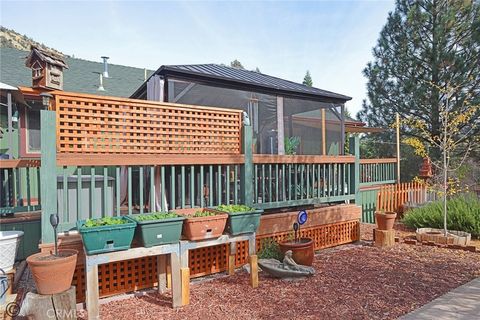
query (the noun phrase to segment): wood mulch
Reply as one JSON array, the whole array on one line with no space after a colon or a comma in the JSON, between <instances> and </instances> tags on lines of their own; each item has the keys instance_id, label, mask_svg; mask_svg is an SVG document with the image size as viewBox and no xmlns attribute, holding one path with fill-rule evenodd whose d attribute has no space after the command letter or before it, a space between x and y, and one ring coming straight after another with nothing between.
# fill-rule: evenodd
<instances>
[{"instance_id":1,"label":"wood mulch","mask_svg":"<svg viewBox=\"0 0 480 320\"><path fill-rule=\"evenodd\" d=\"M358 244L348 245L320 251L316 256L314 266L317 272L313 277L294 281L277 280L260 271L260 286L256 289L252 289L249 284L249 276L246 271L240 270L233 276L192 283L191 290L190 305L175 310L171 308L171 294L148 293L143 296L114 301L101 305L101 319L196 319L318 319L322 318L339 319L394 319L419 307L480 275L480 254L434 247L399 244L392 248L382 249L372 247L369 242L362 241ZM362 235L368 235L370 226L362 224ZM85 319L85 312L81 310L79 319Z\"/></svg>"}]
</instances>

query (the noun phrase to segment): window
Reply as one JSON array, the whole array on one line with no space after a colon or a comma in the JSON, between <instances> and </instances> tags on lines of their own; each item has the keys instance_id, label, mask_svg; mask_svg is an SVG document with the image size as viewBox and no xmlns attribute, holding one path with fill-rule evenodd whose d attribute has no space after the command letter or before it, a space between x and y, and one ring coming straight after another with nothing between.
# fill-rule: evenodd
<instances>
[{"instance_id":1,"label":"window","mask_svg":"<svg viewBox=\"0 0 480 320\"><path fill-rule=\"evenodd\" d=\"M40 109L31 109L26 111L26 151L29 153L40 153Z\"/></svg>"}]
</instances>

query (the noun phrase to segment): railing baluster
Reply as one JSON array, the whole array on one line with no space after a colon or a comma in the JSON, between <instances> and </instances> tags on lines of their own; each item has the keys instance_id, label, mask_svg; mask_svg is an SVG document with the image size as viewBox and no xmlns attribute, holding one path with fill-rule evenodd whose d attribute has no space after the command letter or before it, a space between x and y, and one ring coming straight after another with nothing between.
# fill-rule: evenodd
<instances>
[{"instance_id":1,"label":"railing baluster","mask_svg":"<svg viewBox=\"0 0 480 320\"><path fill-rule=\"evenodd\" d=\"M258 199L259 195L258 190L258 165L256 164L253 165L254 175L254 200L253 198L254 203L258 203Z\"/></svg>"},{"instance_id":2,"label":"railing baluster","mask_svg":"<svg viewBox=\"0 0 480 320\"><path fill-rule=\"evenodd\" d=\"M265 203L267 202L267 200L265 196L265 166L266 165L262 164L262 202Z\"/></svg>"},{"instance_id":3,"label":"railing baluster","mask_svg":"<svg viewBox=\"0 0 480 320\"><path fill-rule=\"evenodd\" d=\"M116 194L115 199L116 205L116 209L115 211L117 216L120 216L121 214L120 207L121 187L120 168L121 167L117 166L115 168L115 182Z\"/></svg>"},{"instance_id":4,"label":"railing baluster","mask_svg":"<svg viewBox=\"0 0 480 320\"><path fill-rule=\"evenodd\" d=\"M300 167L300 199L304 199L304 164L301 164Z\"/></svg>"},{"instance_id":5,"label":"railing baluster","mask_svg":"<svg viewBox=\"0 0 480 320\"><path fill-rule=\"evenodd\" d=\"M235 165L234 168L234 204L238 204L238 165Z\"/></svg>"},{"instance_id":6,"label":"railing baluster","mask_svg":"<svg viewBox=\"0 0 480 320\"><path fill-rule=\"evenodd\" d=\"M62 189L63 195L63 209L62 207L63 213L63 222L68 222L69 220L68 200L68 186L67 167L63 166L62 170L63 178L62 184L63 190ZM78 211L77 213L77 217L79 215Z\"/></svg>"},{"instance_id":7,"label":"railing baluster","mask_svg":"<svg viewBox=\"0 0 480 320\"><path fill-rule=\"evenodd\" d=\"M26 174L26 179L27 197L27 204L29 208L31 205L31 190L30 171L28 167L25 168Z\"/></svg>"},{"instance_id":8,"label":"railing baluster","mask_svg":"<svg viewBox=\"0 0 480 320\"><path fill-rule=\"evenodd\" d=\"M160 168L161 178L161 200L160 198L161 204L161 211L163 212L168 211L166 207L166 196L165 177L165 166L162 165Z\"/></svg>"},{"instance_id":9,"label":"railing baluster","mask_svg":"<svg viewBox=\"0 0 480 320\"><path fill-rule=\"evenodd\" d=\"M144 168L145 167L141 166L139 168L139 200L140 210L140 214L143 214L144 212L144 207L143 209L144 203L143 195L144 183Z\"/></svg>"},{"instance_id":10,"label":"railing baluster","mask_svg":"<svg viewBox=\"0 0 480 320\"><path fill-rule=\"evenodd\" d=\"M286 167L285 164L282 164L282 182L282 194L281 199L282 201L286 201L286 190L285 171Z\"/></svg>"},{"instance_id":11,"label":"railing baluster","mask_svg":"<svg viewBox=\"0 0 480 320\"><path fill-rule=\"evenodd\" d=\"M185 208L185 200L186 196L185 191L185 166L182 165L181 168L181 207L182 209Z\"/></svg>"},{"instance_id":12,"label":"railing baluster","mask_svg":"<svg viewBox=\"0 0 480 320\"><path fill-rule=\"evenodd\" d=\"M83 184L82 167L78 167L77 170L77 187L76 191L77 195L77 213L76 218L78 219L82 219L90 217L90 215L84 215L82 211L82 206L83 202L82 198L83 188Z\"/></svg>"},{"instance_id":13,"label":"railing baluster","mask_svg":"<svg viewBox=\"0 0 480 320\"><path fill-rule=\"evenodd\" d=\"M41 205L41 190L40 171L40 167L36 167L37 185L37 203L40 207Z\"/></svg>"},{"instance_id":14,"label":"railing baluster","mask_svg":"<svg viewBox=\"0 0 480 320\"><path fill-rule=\"evenodd\" d=\"M131 215L132 213L132 167L130 166L128 166L127 171L127 185L128 203L128 214Z\"/></svg>"},{"instance_id":15,"label":"railing baluster","mask_svg":"<svg viewBox=\"0 0 480 320\"><path fill-rule=\"evenodd\" d=\"M200 180L199 185L200 185L199 189L200 195L200 206L202 209L205 205L204 192L204 165L200 165Z\"/></svg>"},{"instance_id":16,"label":"railing baluster","mask_svg":"<svg viewBox=\"0 0 480 320\"><path fill-rule=\"evenodd\" d=\"M217 169L217 205L221 205L222 203L222 180L221 178L222 174L222 166L218 164Z\"/></svg>"},{"instance_id":17,"label":"railing baluster","mask_svg":"<svg viewBox=\"0 0 480 320\"><path fill-rule=\"evenodd\" d=\"M170 208L171 210L175 210L176 208L176 203L175 199L176 193L176 178L175 167L173 164L170 168Z\"/></svg>"},{"instance_id":18,"label":"railing baluster","mask_svg":"<svg viewBox=\"0 0 480 320\"><path fill-rule=\"evenodd\" d=\"M226 203L227 205L230 204L230 167L228 164L226 167L226 176L225 174L226 180Z\"/></svg>"},{"instance_id":19,"label":"railing baluster","mask_svg":"<svg viewBox=\"0 0 480 320\"><path fill-rule=\"evenodd\" d=\"M95 206L95 168L92 166L90 169L90 212L89 216L93 218L99 218L98 214L96 213Z\"/></svg>"},{"instance_id":20,"label":"railing baluster","mask_svg":"<svg viewBox=\"0 0 480 320\"><path fill-rule=\"evenodd\" d=\"M213 165L210 165L209 168L209 206L213 206L213 191L214 193L213 184Z\"/></svg>"},{"instance_id":21,"label":"railing baluster","mask_svg":"<svg viewBox=\"0 0 480 320\"><path fill-rule=\"evenodd\" d=\"M268 166L268 190L269 202L273 202L272 191L272 172L272 166L270 163Z\"/></svg>"},{"instance_id":22,"label":"railing baluster","mask_svg":"<svg viewBox=\"0 0 480 320\"><path fill-rule=\"evenodd\" d=\"M298 166L295 162L295 164L293 164L294 172L294 200L297 200L298 192L297 194L298 184Z\"/></svg>"},{"instance_id":23,"label":"railing baluster","mask_svg":"<svg viewBox=\"0 0 480 320\"><path fill-rule=\"evenodd\" d=\"M104 203L103 210L103 216L112 216L112 212L108 212L108 205L109 201L107 201L108 194L107 190L108 186L108 169L109 168L105 167L103 169L103 205ZM141 199L141 206L143 205L143 201Z\"/></svg>"},{"instance_id":24,"label":"railing baluster","mask_svg":"<svg viewBox=\"0 0 480 320\"><path fill-rule=\"evenodd\" d=\"M310 175L309 164L308 164L304 167L306 167L306 198L307 200L310 196Z\"/></svg>"},{"instance_id":25,"label":"railing baluster","mask_svg":"<svg viewBox=\"0 0 480 320\"><path fill-rule=\"evenodd\" d=\"M191 165L190 168L190 204L191 208L194 208L195 206L195 170L193 165Z\"/></svg>"},{"instance_id":26,"label":"railing baluster","mask_svg":"<svg viewBox=\"0 0 480 320\"><path fill-rule=\"evenodd\" d=\"M276 176L275 183L275 190L276 196L275 198L278 203L279 199L279 165L277 164L275 164L275 174L276 172L275 178Z\"/></svg>"},{"instance_id":27,"label":"railing baluster","mask_svg":"<svg viewBox=\"0 0 480 320\"><path fill-rule=\"evenodd\" d=\"M321 198L321 164L317 164L317 174L316 178L317 192L317 198Z\"/></svg>"}]
</instances>

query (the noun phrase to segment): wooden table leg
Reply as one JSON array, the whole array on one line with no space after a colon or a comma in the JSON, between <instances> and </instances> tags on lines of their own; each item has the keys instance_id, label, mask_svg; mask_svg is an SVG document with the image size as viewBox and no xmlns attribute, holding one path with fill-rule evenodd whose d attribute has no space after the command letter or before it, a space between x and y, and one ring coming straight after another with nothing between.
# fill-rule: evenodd
<instances>
[{"instance_id":1,"label":"wooden table leg","mask_svg":"<svg viewBox=\"0 0 480 320\"><path fill-rule=\"evenodd\" d=\"M89 265L88 258L86 264L86 306L89 320L95 320L100 319L99 314L99 299L98 276L98 264Z\"/></svg>"},{"instance_id":2,"label":"wooden table leg","mask_svg":"<svg viewBox=\"0 0 480 320\"><path fill-rule=\"evenodd\" d=\"M231 244L230 242L230 252L228 262L228 273L229 275L233 275L235 272L235 264L236 246L236 242L232 242Z\"/></svg>"},{"instance_id":3,"label":"wooden table leg","mask_svg":"<svg viewBox=\"0 0 480 320\"><path fill-rule=\"evenodd\" d=\"M177 253L171 253L170 256L171 267L172 285L173 307L178 307L182 306L182 285L181 278L180 261L179 257Z\"/></svg>"},{"instance_id":4,"label":"wooden table leg","mask_svg":"<svg viewBox=\"0 0 480 320\"><path fill-rule=\"evenodd\" d=\"M249 256L250 276L251 287L256 288L258 287L258 267L256 251L256 236L254 232L249 238Z\"/></svg>"},{"instance_id":5,"label":"wooden table leg","mask_svg":"<svg viewBox=\"0 0 480 320\"><path fill-rule=\"evenodd\" d=\"M166 257L165 255L161 255L157 256L157 271L158 289L159 293L164 293L166 290L167 286Z\"/></svg>"},{"instance_id":6,"label":"wooden table leg","mask_svg":"<svg viewBox=\"0 0 480 320\"><path fill-rule=\"evenodd\" d=\"M190 280L189 257L189 250L184 248L181 244L180 247L180 255L181 271L181 275L182 305L188 305L189 303L190 291Z\"/></svg>"}]
</instances>

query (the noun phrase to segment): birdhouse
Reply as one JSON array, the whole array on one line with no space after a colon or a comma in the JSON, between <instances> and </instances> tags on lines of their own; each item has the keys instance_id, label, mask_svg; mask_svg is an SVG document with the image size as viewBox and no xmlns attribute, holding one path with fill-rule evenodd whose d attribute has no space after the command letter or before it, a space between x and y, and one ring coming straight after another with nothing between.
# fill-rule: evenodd
<instances>
[{"instance_id":1,"label":"birdhouse","mask_svg":"<svg viewBox=\"0 0 480 320\"><path fill-rule=\"evenodd\" d=\"M43 88L63 90L63 69L68 67L64 60L64 57L59 53L36 46L31 46L31 50L26 60L26 66L32 70L32 87L37 88Z\"/></svg>"},{"instance_id":2,"label":"birdhouse","mask_svg":"<svg viewBox=\"0 0 480 320\"><path fill-rule=\"evenodd\" d=\"M433 176L432 167L431 161L429 157L425 157L423 160L423 161L422 165L420 169L419 176L420 177L426 180L427 179L431 178Z\"/></svg>"}]
</instances>

